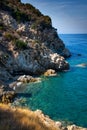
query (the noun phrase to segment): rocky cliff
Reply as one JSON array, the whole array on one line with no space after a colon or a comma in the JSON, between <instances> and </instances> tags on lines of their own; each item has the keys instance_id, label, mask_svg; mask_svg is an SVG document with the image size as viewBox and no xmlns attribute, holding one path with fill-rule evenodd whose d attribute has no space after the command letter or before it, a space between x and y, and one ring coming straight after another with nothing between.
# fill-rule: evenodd
<instances>
[{"instance_id":1,"label":"rocky cliff","mask_svg":"<svg viewBox=\"0 0 87 130\"><path fill-rule=\"evenodd\" d=\"M52 27L52 23L50 17L48 16L44 16L41 12L31 5L29 4L24 4L19 0L2 0L4 1L0 1L0 80L10 80L14 74L20 73L27 74L36 74L40 75L48 69L53 69L57 71L61 71L64 70L69 69L69 64L65 61L64 57L68 57L70 56L70 52L66 49L64 44L63 42L58 36L55 28Z\"/></svg>"},{"instance_id":2,"label":"rocky cliff","mask_svg":"<svg viewBox=\"0 0 87 130\"><path fill-rule=\"evenodd\" d=\"M1 101L7 103L11 101L10 98L15 96L14 95L12 88L9 84L9 81L12 82L17 80L18 76L16 79L15 76L24 75L40 75L45 73L49 69L53 71L49 71L50 73L58 71L61 71L69 69L69 64L65 61L64 57L68 57L70 56L70 52L66 49L64 44L62 40L58 37L56 29L52 27L52 24L51 19L49 16L45 16L37 9L30 4L24 4L19 0L2 0L4 1L0 1L0 95ZM30 77L32 76L25 77L27 76L22 76L22 82L26 81L28 82L35 81L38 80ZM21 81L17 81L18 82L17 84L13 84L13 88L18 87L16 86L20 84L19 82ZM7 94L8 96L5 95Z\"/></svg>"}]
</instances>

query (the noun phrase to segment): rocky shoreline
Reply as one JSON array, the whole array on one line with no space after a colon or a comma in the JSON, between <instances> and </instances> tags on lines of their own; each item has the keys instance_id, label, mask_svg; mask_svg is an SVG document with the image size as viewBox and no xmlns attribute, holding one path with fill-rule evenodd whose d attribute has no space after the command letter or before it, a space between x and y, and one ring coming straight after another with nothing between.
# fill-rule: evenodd
<instances>
[{"instance_id":1,"label":"rocky shoreline","mask_svg":"<svg viewBox=\"0 0 87 130\"><path fill-rule=\"evenodd\" d=\"M29 75L22 75L24 76L19 76L15 77L15 80L9 83L5 84L4 83L0 81L0 102L3 103L7 103L5 104L12 103L13 102L15 98L18 94L17 94L16 90L22 86L24 84L28 83L32 83L37 82L41 80L42 79L38 77L38 78L33 77Z\"/></svg>"}]
</instances>

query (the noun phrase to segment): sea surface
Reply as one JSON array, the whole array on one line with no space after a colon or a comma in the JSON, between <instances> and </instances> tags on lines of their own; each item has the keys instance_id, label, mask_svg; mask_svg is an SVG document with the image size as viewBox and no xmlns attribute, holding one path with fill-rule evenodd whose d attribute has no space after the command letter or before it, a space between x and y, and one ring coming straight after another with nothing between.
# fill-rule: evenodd
<instances>
[{"instance_id":1,"label":"sea surface","mask_svg":"<svg viewBox=\"0 0 87 130\"><path fill-rule=\"evenodd\" d=\"M23 91L26 94L21 97L25 99L25 102L21 104L24 105L32 109L32 110L41 109L45 114L49 115L52 119L57 120L73 123L80 126L87 127L87 67L78 66L78 64L86 63L87 65L87 34L62 34L58 36L63 40L66 45L67 48L71 51L72 55L72 57L68 58L67 61L69 62L70 66L70 70L66 72L58 73L58 75L54 77L49 77L47 78L42 76L42 81L37 83L26 84L26 85ZM24 96L28 93L31 93L31 97Z\"/></svg>"}]
</instances>

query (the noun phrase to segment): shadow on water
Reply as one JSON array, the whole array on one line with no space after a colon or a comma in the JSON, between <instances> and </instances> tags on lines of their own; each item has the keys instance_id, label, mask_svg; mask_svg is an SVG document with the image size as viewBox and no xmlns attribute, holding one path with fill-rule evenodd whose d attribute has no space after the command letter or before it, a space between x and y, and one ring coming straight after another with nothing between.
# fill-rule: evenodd
<instances>
[{"instance_id":1,"label":"shadow on water","mask_svg":"<svg viewBox=\"0 0 87 130\"><path fill-rule=\"evenodd\" d=\"M21 97L29 98L33 96L32 95L31 93L15 93L18 95L16 96L20 98Z\"/></svg>"}]
</instances>

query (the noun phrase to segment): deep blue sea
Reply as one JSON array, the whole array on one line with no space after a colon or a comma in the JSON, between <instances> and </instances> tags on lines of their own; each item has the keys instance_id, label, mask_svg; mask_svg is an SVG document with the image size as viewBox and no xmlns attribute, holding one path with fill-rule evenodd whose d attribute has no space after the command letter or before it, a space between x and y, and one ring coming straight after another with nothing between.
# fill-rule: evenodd
<instances>
[{"instance_id":1,"label":"deep blue sea","mask_svg":"<svg viewBox=\"0 0 87 130\"><path fill-rule=\"evenodd\" d=\"M83 63L87 63L87 34L62 34L64 35L59 35L66 45L67 48L71 51L72 55L73 56L66 60L69 62L70 66L70 70L66 72L58 73L59 74L55 77L51 77L45 78L47 77L42 77L42 81L37 83L31 84L27 84L25 87L24 92L27 93L32 93L32 95L30 98L24 97L26 100L25 105L30 108L34 110L39 109L41 109L45 114L49 115L52 119L57 120L74 123L77 125L85 127L87 127L87 67L79 67L76 65ZM78 54L81 54L81 56L78 56Z\"/></svg>"}]
</instances>

